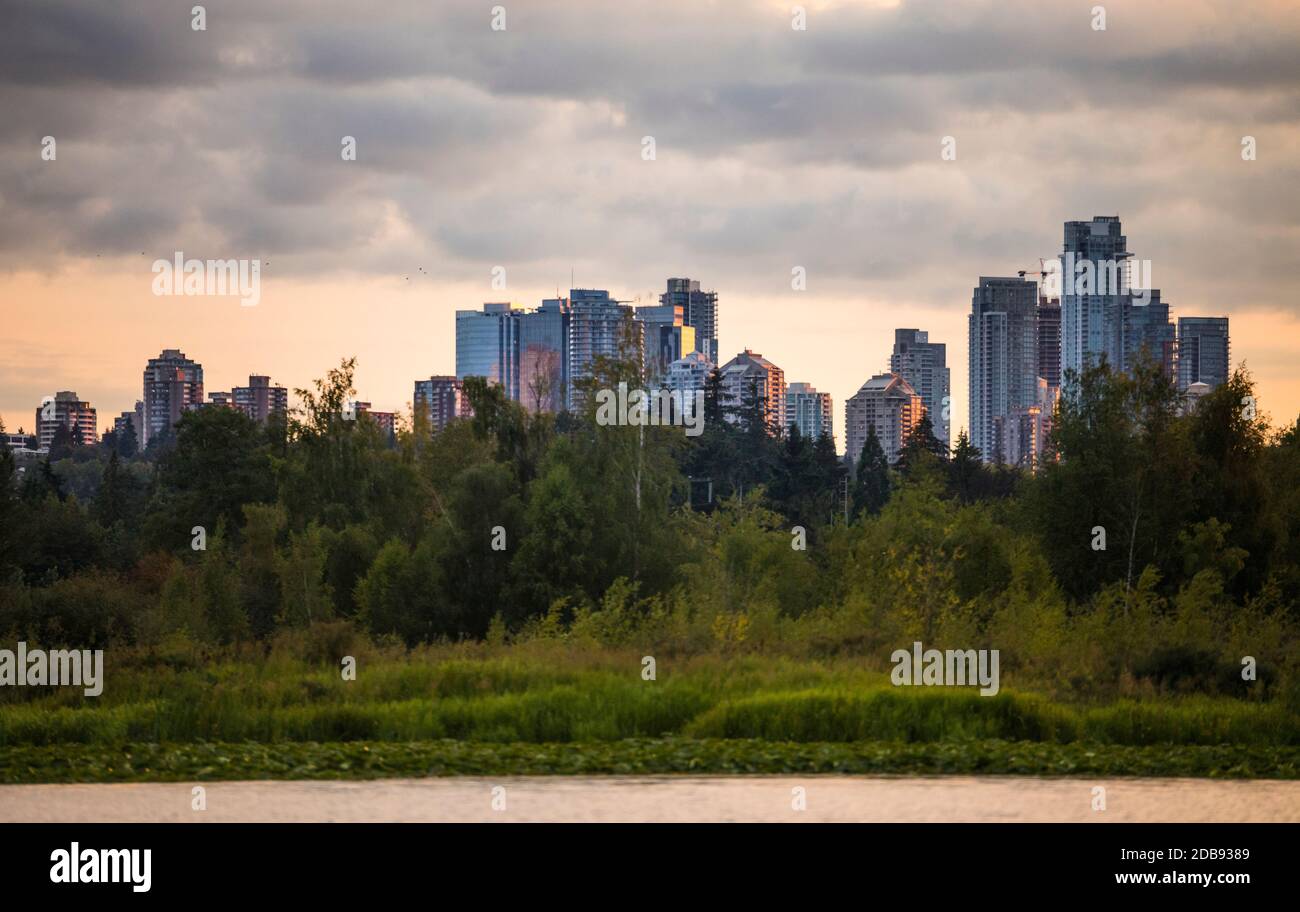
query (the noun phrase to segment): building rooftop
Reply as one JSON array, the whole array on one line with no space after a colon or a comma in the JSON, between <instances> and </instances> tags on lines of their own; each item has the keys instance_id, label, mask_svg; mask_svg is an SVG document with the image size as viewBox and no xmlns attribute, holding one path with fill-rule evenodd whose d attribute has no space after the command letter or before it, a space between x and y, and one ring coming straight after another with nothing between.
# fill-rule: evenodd
<instances>
[{"instance_id":1,"label":"building rooftop","mask_svg":"<svg viewBox=\"0 0 1300 912\"><path fill-rule=\"evenodd\" d=\"M891 373L884 373L873 376L860 387L857 393L872 392L888 393L894 390L902 395L913 396L917 395L911 384L900 375Z\"/></svg>"}]
</instances>

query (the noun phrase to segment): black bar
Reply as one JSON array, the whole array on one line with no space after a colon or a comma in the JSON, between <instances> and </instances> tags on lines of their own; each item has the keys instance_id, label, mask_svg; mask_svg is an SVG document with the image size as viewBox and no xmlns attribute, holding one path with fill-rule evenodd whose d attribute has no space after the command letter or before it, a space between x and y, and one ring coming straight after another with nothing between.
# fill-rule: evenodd
<instances>
[{"instance_id":1,"label":"black bar","mask_svg":"<svg viewBox=\"0 0 1300 912\"><path fill-rule=\"evenodd\" d=\"M653 903L656 909L689 895L770 900L785 896L808 905L830 904L832 896L870 898L1062 898L1131 892L1181 902L1193 895L1229 903L1262 888L1271 892L1294 886L1288 831L1278 824L874 824L852 825L308 824L13 824L0 826L6 898L35 894L51 897L113 896L130 901L145 898L223 900L278 897L335 902L350 897L376 902L414 893L448 903L495 902L505 898L588 898L606 905ZM74 884L51 882L52 854L76 844L85 849L150 849L150 890L136 893L130 883ZM1180 875L1248 875L1249 883L1159 882ZM1155 884L1118 883L1118 875L1154 875ZM1196 858L1198 852L1247 853L1249 858ZM1163 858L1122 857L1123 852L1163 852ZM1186 856L1169 858L1171 848Z\"/></svg>"}]
</instances>

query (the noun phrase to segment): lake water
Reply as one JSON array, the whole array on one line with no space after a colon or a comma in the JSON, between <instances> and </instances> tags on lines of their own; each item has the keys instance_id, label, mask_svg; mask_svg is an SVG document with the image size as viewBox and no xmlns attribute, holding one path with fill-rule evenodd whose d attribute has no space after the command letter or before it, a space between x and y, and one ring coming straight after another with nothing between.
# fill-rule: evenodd
<instances>
[{"instance_id":1,"label":"lake water","mask_svg":"<svg viewBox=\"0 0 1300 912\"><path fill-rule=\"evenodd\" d=\"M724 821L785 822L1266 822L1300 822L1300 781L1252 780L971 777L732 776L720 777L527 777L398 779L360 782L258 781L204 783L207 810L192 810L192 783L0 786L0 822L278 822L301 821L513 822L540 821L669 822ZM1104 788L1105 810L1093 810L1096 786Z\"/></svg>"}]
</instances>

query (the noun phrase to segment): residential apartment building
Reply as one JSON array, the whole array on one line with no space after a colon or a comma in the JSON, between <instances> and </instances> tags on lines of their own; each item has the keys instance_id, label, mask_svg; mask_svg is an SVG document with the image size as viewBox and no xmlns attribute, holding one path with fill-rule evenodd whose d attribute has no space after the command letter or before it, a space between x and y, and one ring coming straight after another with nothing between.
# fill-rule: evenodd
<instances>
[{"instance_id":1,"label":"residential apartment building","mask_svg":"<svg viewBox=\"0 0 1300 912\"><path fill-rule=\"evenodd\" d=\"M783 370L758 353L746 349L720 368L721 394L727 420L738 423L743 419L742 411L750 401L756 400L771 434L780 436L786 426L786 386Z\"/></svg>"},{"instance_id":2,"label":"residential apartment building","mask_svg":"<svg viewBox=\"0 0 1300 912\"><path fill-rule=\"evenodd\" d=\"M455 418L472 416L472 411L465 396L462 382L454 376L433 376L426 380L417 380L414 385L413 406L416 415L422 415L428 422L433 432L441 431Z\"/></svg>"},{"instance_id":3,"label":"residential apartment building","mask_svg":"<svg viewBox=\"0 0 1300 912\"><path fill-rule=\"evenodd\" d=\"M635 308L635 319L641 327L643 366L647 388L659 388L666 375L669 365L696 350L695 337L695 328L686 324L684 308L677 304L661 304Z\"/></svg>"},{"instance_id":4,"label":"residential apartment building","mask_svg":"<svg viewBox=\"0 0 1300 912\"><path fill-rule=\"evenodd\" d=\"M1049 298L1041 295L1041 290L1036 316L1036 324L1038 359L1038 376L1044 379L1050 387L1059 388L1061 384L1061 307L1059 298Z\"/></svg>"},{"instance_id":5,"label":"residential apartment building","mask_svg":"<svg viewBox=\"0 0 1300 912\"><path fill-rule=\"evenodd\" d=\"M519 400L529 411L559 413L567 407L569 383L569 346L571 311L568 299L547 299L534 311L516 311L519 366L518 370Z\"/></svg>"},{"instance_id":6,"label":"residential apartment building","mask_svg":"<svg viewBox=\"0 0 1300 912\"><path fill-rule=\"evenodd\" d=\"M510 399L521 403L532 412L574 410L580 408L577 386L591 375L597 357L642 356L641 340L642 324L635 320L633 308L612 298L606 290L573 289L567 298L546 299L536 310L515 309L509 303L486 303L481 311L463 310L456 312L456 379L479 376L501 385Z\"/></svg>"},{"instance_id":7,"label":"residential apartment building","mask_svg":"<svg viewBox=\"0 0 1300 912\"><path fill-rule=\"evenodd\" d=\"M706 391L708 378L715 366L700 351L691 351L669 365L662 384L667 389L680 392L687 398L693 398L697 391L702 392Z\"/></svg>"},{"instance_id":8,"label":"residential apartment building","mask_svg":"<svg viewBox=\"0 0 1300 912\"><path fill-rule=\"evenodd\" d=\"M570 309L568 356L568 409L579 412L582 407L580 385L592 376L597 357L617 358L623 356L640 357L640 327L636 324L632 307L611 297L608 291L597 289L572 289L568 300Z\"/></svg>"},{"instance_id":9,"label":"residential apartment building","mask_svg":"<svg viewBox=\"0 0 1300 912\"><path fill-rule=\"evenodd\" d=\"M484 303L481 310L458 310L455 315L456 349L456 378L461 381L470 376L477 376L502 386L509 398L519 401L519 363L518 321L510 302Z\"/></svg>"},{"instance_id":10,"label":"residential apartment building","mask_svg":"<svg viewBox=\"0 0 1300 912\"><path fill-rule=\"evenodd\" d=\"M1227 381L1230 374L1230 342L1228 317L1191 317L1179 317L1177 326L1178 338L1177 369L1178 388L1185 393L1194 383L1201 383L1212 389Z\"/></svg>"},{"instance_id":11,"label":"residential apartment building","mask_svg":"<svg viewBox=\"0 0 1300 912\"><path fill-rule=\"evenodd\" d=\"M74 445L93 445L98 441L97 412L88 401L80 400L74 391L59 391L53 396L45 397L36 411L35 435L40 449L48 449L59 427L66 427L69 431Z\"/></svg>"},{"instance_id":12,"label":"residential apartment building","mask_svg":"<svg viewBox=\"0 0 1300 912\"><path fill-rule=\"evenodd\" d=\"M890 371L903 377L921 397L930 419L935 437L946 446L950 446L951 386L951 373L946 364L946 344L928 341L928 332L915 329L896 329L894 346L890 359Z\"/></svg>"},{"instance_id":13,"label":"residential apartment building","mask_svg":"<svg viewBox=\"0 0 1300 912\"><path fill-rule=\"evenodd\" d=\"M129 428L135 439L137 448L142 435L141 431L142 425L143 405L142 401L137 401L133 410L121 412L114 420L114 432L119 435L124 434Z\"/></svg>"},{"instance_id":14,"label":"residential apartment building","mask_svg":"<svg viewBox=\"0 0 1300 912\"><path fill-rule=\"evenodd\" d=\"M273 413L288 414L288 392L285 387L272 384L269 376L261 375L250 375L248 386L233 387L232 394L233 406L239 409L256 422L264 424Z\"/></svg>"},{"instance_id":15,"label":"residential apartment building","mask_svg":"<svg viewBox=\"0 0 1300 912\"><path fill-rule=\"evenodd\" d=\"M1017 407L1007 413L994 419L994 452L1001 454L1003 463L1036 472L1046 457L1054 412L1060 395L1060 388L1049 385L1045 379L1040 377L1037 381L1037 400L1034 405Z\"/></svg>"},{"instance_id":16,"label":"residential apartment building","mask_svg":"<svg viewBox=\"0 0 1300 912\"><path fill-rule=\"evenodd\" d=\"M832 399L829 393L819 392L810 384L802 382L788 384L786 394L786 426L796 426L803 437L815 440L824 433L833 440L834 436Z\"/></svg>"},{"instance_id":17,"label":"residential apartment building","mask_svg":"<svg viewBox=\"0 0 1300 912\"><path fill-rule=\"evenodd\" d=\"M383 438L391 444L395 440L396 426L396 414L392 412L373 410L370 402L354 401L353 406L355 419L373 421L378 427Z\"/></svg>"},{"instance_id":18,"label":"residential apartment building","mask_svg":"<svg viewBox=\"0 0 1300 912\"><path fill-rule=\"evenodd\" d=\"M693 328L695 349L705 355L711 363L719 364L718 331L718 301L716 291L701 291L700 281L687 278L668 278L666 291L660 295L660 304L678 306L682 308L685 325Z\"/></svg>"},{"instance_id":19,"label":"residential apartment building","mask_svg":"<svg viewBox=\"0 0 1300 912\"><path fill-rule=\"evenodd\" d=\"M204 403L203 372L202 365L188 358L178 349L163 350L158 357L149 360L143 373L143 431L139 443L142 448L159 435L167 433L185 411L199 407Z\"/></svg>"},{"instance_id":20,"label":"residential apartment building","mask_svg":"<svg viewBox=\"0 0 1300 912\"><path fill-rule=\"evenodd\" d=\"M972 310L968 320L969 344L969 413L971 442L988 462L998 458L996 421L1019 410L1038 405L1038 385L1039 351L1037 342L1038 288L1035 282L1023 278L981 277L972 297Z\"/></svg>"},{"instance_id":21,"label":"residential apartment building","mask_svg":"<svg viewBox=\"0 0 1300 912\"><path fill-rule=\"evenodd\" d=\"M1106 361L1114 370L1131 372L1143 351L1169 375L1173 376L1176 333L1170 321L1168 305L1162 301L1159 289L1137 287L1142 271L1139 264L1135 276L1133 255L1128 249L1119 216L1098 216L1089 221L1069 221L1064 224L1064 244L1060 262L1061 292L1061 369L1081 374L1085 367Z\"/></svg>"},{"instance_id":22,"label":"residential apartment building","mask_svg":"<svg viewBox=\"0 0 1300 912\"><path fill-rule=\"evenodd\" d=\"M1176 328L1169 318L1169 305L1162 301L1160 289L1150 289L1147 294L1146 303L1138 303L1136 299L1122 301L1122 359L1118 366L1121 371L1132 372L1138 364L1139 358L1145 357L1158 365L1167 377L1175 380Z\"/></svg>"},{"instance_id":23,"label":"residential apartment building","mask_svg":"<svg viewBox=\"0 0 1300 912\"><path fill-rule=\"evenodd\" d=\"M896 461L908 437L920 422L925 407L921 397L906 379L896 373L884 373L872 377L861 386L857 393L845 402L845 425L846 455L855 467L868 437L869 428L873 428L887 459L891 462Z\"/></svg>"},{"instance_id":24,"label":"residential apartment building","mask_svg":"<svg viewBox=\"0 0 1300 912\"><path fill-rule=\"evenodd\" d=\"M1062 370L1082 374L1085 367L1106 360L1115 368L1123 362L1122 335L1122 298L1127 296L1127 272L1130 255L1118 216L1099 216L1089 221L1067 221L1064 225L1064 246L1060 261L1062 318L1061 325Z\"/></svg>"}]
</instances>

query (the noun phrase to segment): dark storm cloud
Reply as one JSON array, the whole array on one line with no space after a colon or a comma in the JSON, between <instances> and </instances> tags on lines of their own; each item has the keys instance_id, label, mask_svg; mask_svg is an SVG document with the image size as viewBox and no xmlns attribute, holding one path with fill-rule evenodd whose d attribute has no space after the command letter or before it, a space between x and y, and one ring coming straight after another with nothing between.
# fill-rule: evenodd
<instances>
[{"instance_id":1,"label":"dark storm cloud","mask_svg":"<svg viewBox=\"0 0 1300 912\"><path fill-rule=\"evenodd\" d=\"M191 84L215 77L220 72L218 44L194 39L203 33L190 32L189 5L178 3L88 3L77 0L5 0L0 5L0 82L39 86L97 83L122 87L167 84Z\"/></svg>"},{"instance_id":2,"label":"dark storm cloud","mask_svg":"<svg viewBox=\"0 0 1300 912\"><path fill-rule=\"evenodd\" d=\"M1192 48L1181 48L1147 56L1139 55L1116 61L1112 69L1116 80L1183 87L1212 87L1242 91L1277 89L1294 91L1300 84L1300 32L1292 27L1281 34L1253 34L1234 40L1225 36L1215 43L1201 43Z\"/></svg>"}]
</instances>

